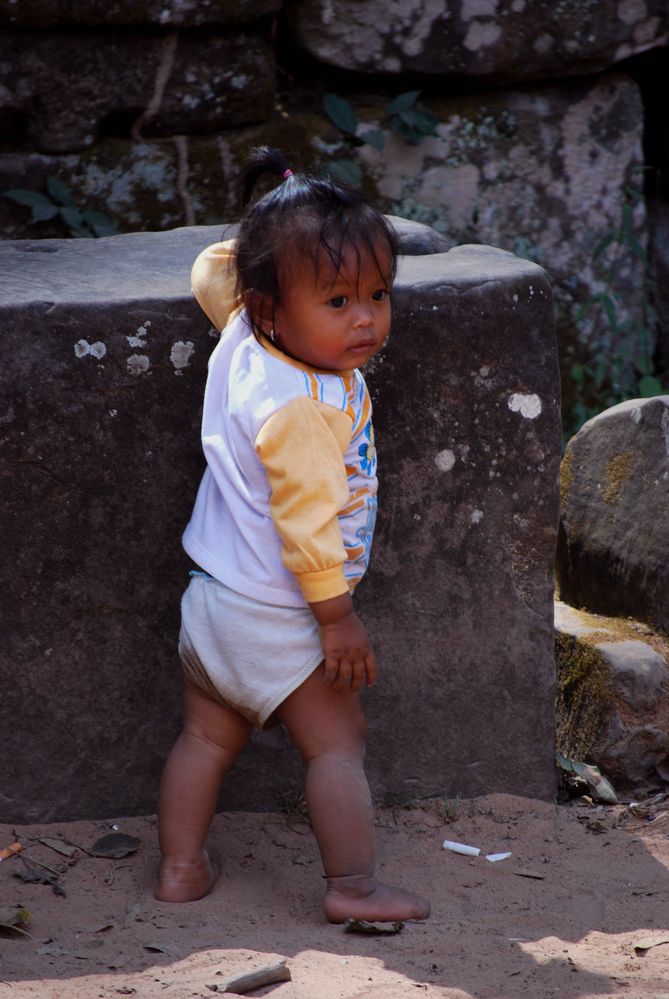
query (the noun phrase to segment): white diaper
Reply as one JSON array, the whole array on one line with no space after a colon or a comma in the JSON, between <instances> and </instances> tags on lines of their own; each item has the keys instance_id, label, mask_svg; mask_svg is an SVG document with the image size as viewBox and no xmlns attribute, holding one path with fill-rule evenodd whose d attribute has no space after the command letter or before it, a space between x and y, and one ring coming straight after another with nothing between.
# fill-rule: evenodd
<instances>
[{"instance_id":1,"label":"white diaper","mask_svg":"<svg viewBox=\"0 0 669 999\"><path fill-rule=\"evenodd\" d=\"M259 728L264 727L277 707L310 675L323 659L317 624L309 608L274 606L238 593L209 576L199 573L193 576L183 596L181 604L182 621L179 642L179 652L186 677L215 700L236 710Z\"/></svg>"}]
</instances>

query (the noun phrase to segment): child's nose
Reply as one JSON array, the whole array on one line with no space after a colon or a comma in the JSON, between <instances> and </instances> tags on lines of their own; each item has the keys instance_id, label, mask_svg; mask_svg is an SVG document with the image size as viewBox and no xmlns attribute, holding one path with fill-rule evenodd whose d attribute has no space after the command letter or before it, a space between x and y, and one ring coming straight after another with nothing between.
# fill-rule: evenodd
<instances>
[{"instance_id":1,"label":"child's nose","mask_svg":"<svg viewBox=\"0 0 669 999\"><path fill-rule=\"evenodd\" d=\"M373 322L373 313L371 307L363 303L358 303L354 318L354 325L357 327L365 327L370 326Z\"/></svg>"}]
</instances>

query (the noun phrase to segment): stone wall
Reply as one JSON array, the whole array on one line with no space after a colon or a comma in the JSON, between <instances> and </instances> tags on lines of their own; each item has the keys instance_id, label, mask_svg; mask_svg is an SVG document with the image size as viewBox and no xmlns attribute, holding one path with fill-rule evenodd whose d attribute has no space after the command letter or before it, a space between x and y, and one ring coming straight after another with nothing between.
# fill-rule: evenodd
<instances>
[{"instance_id":1,"label":"stone wall","mask_svg":"<svg viewBox=\"0 0 669 999\"><path fill-rule=\"evenodd\" d=\"M332 169L336 160L354 164L368 193L384 210L436 226L453 243L488 242L535 260L547 270L555 288L567 414L575 400L601 407L638 393L658 341L656 366L669 378L666 285L659 277L666 268L664 208L669 202L669 161L662 96L669 82L669 12L665 0L561 0L559 4L521 0L223 0L114 1L84 0L0 0L0 120L5 130L0 156L0 190L19 188L46 192L48 177L58 177L71 189L73 205L107 213L121 232L234 221L239 211L238 170L251 145L268 141L287 149L297 165L316 170ZM422 91L422 107L437 116L436 134L415 145L393 134L385 110L392 96L413 89ZM69 234L61 215L33 223L27 208L0 197L0 235L10 239ZM334 127L322 111L325 91L346 95L357 112L356 138ZM362 139L371 129L387 135L382 154ZM621 370L610 371L610 355L626 358ZM582 304L606 293L600 300L581 313ZM643 255L651 253L650 284ZM652 213L649 226L643 180Z\"/></svg>"},{"instance_id":2,"label":"stone wall","mask_svg":"<svg viewBox=\"0 0 669 999\"><path fill-rule=\"evenodd\" d=\"M221 236L221 228L197 228L96 239L0 242L3 363L0 369L0 441L2 447L0 527L7 571L2 597L0 726L7 751L0 756L0 806L4 821L31 822L153 811L161 767L180 723L180 678L176 650L179 599L189 566L179 544L202 470L198 428L212 332L190 295L187 274L198 251ZM364 697L370 725L369 770L375 795L392 798L434 793L466 797L499 790L550 799L554 790L554 683L552 573L558 517L559 385L550 287L540 267L499 250L471 245L440 253L412 227L402 226L407 252L419 242L424 255L403 257L399 270L392 337L367 374L374 402L381 471L380 513L372 568L359 593L359 606L377 649L382 681ZM301 767L281 728L257 735L230 777L222 803L227 808L277 807L277 794L301 789Z\"/></svg>"}]
</instances>

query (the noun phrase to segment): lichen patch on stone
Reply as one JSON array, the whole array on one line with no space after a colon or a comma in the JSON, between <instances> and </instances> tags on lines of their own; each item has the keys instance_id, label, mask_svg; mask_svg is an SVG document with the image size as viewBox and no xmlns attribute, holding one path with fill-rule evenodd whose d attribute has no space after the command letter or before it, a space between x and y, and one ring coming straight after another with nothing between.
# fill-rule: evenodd
<instances>
[{"instance_id":1,"label":"lichen patch on stone","mask_svg":"<svg viewBox=\"0 0 669 999\"><path fill-rule=\"evenodd\" d=\"M573 454L568 450L565 454L560 466L560 513L563 515L566 509L574 477L573 468Z\"/></svg>"},{"instance_id":2,"label":"lichen patch on stone","mask_svg":"<svg viewBox=\"0 0 669 999\"><path fill-rule=\"evenodd\" d=\"M173 345L170 352L170 359L177 372L180 371L189 365L191 357L194 351L194 344L190 341L176 341Z\"/></svg>"},{"instance_id":3,"label":"lichen patch on stone","mask_svg":"<svg viewBox=\"0 0 669 999\"><path fill-rule=\"evenodd\" d=\"M150 358L145 355L135 354L127 358L126 365L131 375L138 376L147 372L150 367Z\"/></svg>"},{"instance_id":4,"label":"lichen patch on stone","mask_svg":"<svg viewBox=\"0 0 669 999\"><path fill-rule=\"evenodd\" d=\"M608 462L604 470L605 486L603 494L603 498L606 503L613 505L617 502L623 489L631 474L635 461L635 453L629 450L617 455Z\"/></svg>"},{"instance_id":5,"label":"lichen patch on stone","mask_svg":"<svg viewBox=\"0 0 669 999\"><path fill-rule=\"evenodd\" d=\"M463 41L464 47L473 52L477 52L481 49L495 44L501 36L502 32L501 26L493 22L485 22L476 20L472 23Z\"/></svg>"},{"instance_id":6,"label":"lichen patch on stone","mask_svg":"<svg viewBox=\"0 0 669 999\"><path fill-rule=\"evenodd\" d=\"M519 412L525 419L534 419L538 417L542 410L542 406L541 399L535 394L529 394L513 393L509 399L508 404L508 408L513 412Z\"/></svg>"},{"instance_id":7,"label":"lichen patch on stone","mask_svg":"<svg viewBox=\"0 0 669 999\"><path fill-rule=\"evenodd\" d=\"M451 470L454 466L456 459L455 455L452 450L446 449L440 452L434 457L435 464L440 471L447 472Z\"/></svg>"},{"instance_id":8,"label":"lichen patch on stone","mask_svg":"<svg viewBox=\"0 0 669 999\"><path fill-rule=\"evenodd\" d=\"M97 359L101 359L106 355L107 349L105 344L99 341L90 344L84 339L80 339L74 346L75 356L79 358L87 356L91 356Z\"/></svg>"}]
</instances>

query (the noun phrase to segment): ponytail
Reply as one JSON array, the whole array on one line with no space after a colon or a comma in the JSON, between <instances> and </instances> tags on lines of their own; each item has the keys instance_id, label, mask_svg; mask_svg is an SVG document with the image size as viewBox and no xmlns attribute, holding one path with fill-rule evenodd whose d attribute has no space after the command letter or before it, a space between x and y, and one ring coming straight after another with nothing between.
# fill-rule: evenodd
<instances>
[{"instance_id":1,"label":"ponytail","mask_svg":"<svg viewBox=\"0 0 669 999\"><path fill-rule=\"evenodd\" d=\"M284 181L294 176L284 156L279 150L266 146L260 146L253 150L242 176L243 184L242 202L244 207L249 203L253 190L258 179L266 173L281 177Z\"/></svg>"}]
</instances>

